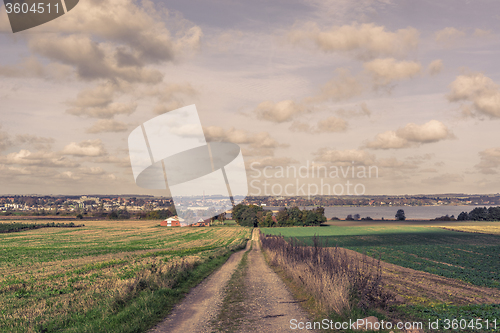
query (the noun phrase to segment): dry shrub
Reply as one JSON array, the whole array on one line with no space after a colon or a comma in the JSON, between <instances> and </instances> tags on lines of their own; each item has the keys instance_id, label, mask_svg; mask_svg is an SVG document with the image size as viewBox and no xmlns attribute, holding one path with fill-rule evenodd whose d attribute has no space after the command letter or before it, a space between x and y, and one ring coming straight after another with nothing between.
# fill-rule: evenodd
<instances>
[{"instance_id":1,"label":"dry shrub","mask_svg":"<svg viewBox=\"0 0 500 333\"><path fill-rule=\"evenodd\" d=\"M355 307L365 310L370 307L385 306L389 298L382 288L380 261L366 256L349 256L345 250L337 247L331 248L321 245L319 238L313 236L313 246L307 246L292 238L288 243L282 236L265 235L261 233L260 238L263 250L266 252L271 264L279 267L284 270L287 275L312 295L322 310L327 313L334 312L341 316L348 315Z\"/></svg>"}]
</instances>

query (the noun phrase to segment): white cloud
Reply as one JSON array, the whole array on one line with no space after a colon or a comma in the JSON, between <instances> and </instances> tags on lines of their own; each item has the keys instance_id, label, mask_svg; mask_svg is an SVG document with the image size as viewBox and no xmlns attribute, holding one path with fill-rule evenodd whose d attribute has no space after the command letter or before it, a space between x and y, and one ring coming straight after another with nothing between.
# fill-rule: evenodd
<instances>
[{"instance_id":1,"label":"white cloud","mask_svg":"<svg viewBox=\"0 0 500 333\"><path fill-rule=\"evenodd\" d=\"M86 140L79 143L73 142L64 147L60 154L66 155L70 155L82 157L97 157L107 155L106 151L102 142L99 138L94 140Z\"/></svg>"},{"instance_id":2,"label":"white cloud","mask_svg":"<svg viewBox=\"0 0 500 333\"><path fill-rule=\"evenodd\" d=\"M469 74L459 75L450 85L451 92L447 97L450 102L459 102L463 101L473 103L466 106L471 113L476 113L481 115L485 115L496 118L500 117L500 87L491 79L480 73L471 73Z\"/></svg>"},{"instance_id":3,"label":"white cloud","mask_svg":"<svg viewBox=\"0 0 500 333\"><path fill-rule=\"evenodd\" d=\"M394 81L408 79L415 76L421 72L421 66L419 63L411 61L402 61L398 62L395 58L386 58L384 59L377 59L364 63L363 65L365 69L373 78L376 86L382 85L386 85Z\"/></svg>"},{"instance_id":4,"label":"white cloud","mask_svg":"<svg viewBox=\"0 0 500 333\"><path fill-rule=\"evenodd\" d=\"M55 153L51 152L33 152L23 149L18 152L14 152L0 157L0 163L7 165L35 166L40 167L77 167L79 164L68 159Z\"/></svg>"},{"instance_id":5,"label":"white cloud","mask_svg":"<svg viewBox=\"0 0 500 333\"><path fill-rule=\"evenodd\" d=\"M209 127L204 127L204 131L207 141L215 141L230 142L238 144L247 144L254 148L276 148L282 146L275 140L266 132L255 133L251 133L243 130L239 130L232 127L228 129L225 129L221 127L213 126L207 126Z\"/></svg>"},{"instance_id":6,"label":"white cloud","mask_svg":"<svg viewBox=\"0 0 500 333\"><path fill-rule=\"evenodd\" d=\"M366 144L366 148L377 149L397 149L406 148L412 146L412 143L405 139L398 136L395 131L387 131L382 133L377 134L374 139Z\"/></svg>"},{"instance_id":7,"label":"white cloud","mask_svg":"<svg viewBox=\"0 0 500 333\"><path fill-rule=\"evenodd\" d=\"M447 27L435 33L435 41L447 44L451 43L455 41L460 38L465 36L465 32L464 32L453 27Z\"/></svg>"},{"instance_id":8,"label":"white cloud","mask_svg":"<svg viewBox=\"0 0 500 333\"><path fill-rule=\"evenodd\" d=\"M429 64L428 69L430 75L435 75L441 72L443 68L443 63L441 59L438 59L433 61Z\"/></svg>"},{"instance_id":9,"label":"white cloud","mask_svg":"<svg viewBox=\"0 0 500 333\"><path fill-rule=\"evenodd\" d=\"M402 138L412 142L423 143L431 143L436 142L450 138L454 137L451 131L441 122L437 120L432 120L422 125L419 125L412 123L407 124L405 127L401 128L396 131L397 135Z\"/></svg>"},{"instance_id":10,"label":"white cloud","mask_svg":"<svg viewBox=\"0 0 500 333\"><path fill-rule=\"evenodd\" d=\"M388 131L376 135L374 139L366 144L366 148L377 149L398 149L412 147L421 144L432 143L447 139L453 138L454 136L452 132L441 122L437 120L432 120L422 125L418 125L413 123L410 123L401 128L396 131Z\"/></svg>"},{"instance_id":11,"label":"white cloud","mask_svg":"<svg viewBox=\"0 0 500 333\"><path fill-rule=\"evenodd\" d=\"M300 29L292 30L288 35L289 40L295 44L299 44L305 41L313 41L317 48L325 52L351 52L360 59L371 59L382 56L403 56L417 47L419 39L419 33L416 29L409 27L404 29L400 29L395 32L386 31L385 26L377 26L373 24L359 24L355 23L350 25L334 26L327 30L321 30L316 24L312 23Z\"/></svg>"},{"instance_id":12,"label":"white cloud","mask_svg":"<svg viewBox=\"0 0 500 333\"><path fill-rule=\"evenodd\" d=\"M298 104L291 100L285 100L277 103L271 101L267 101L260 103L254 111L259 119L265 120L278 123L289 121L291 120L299 114L305 111L305 106Z\"/></svg>"}]
</instances>

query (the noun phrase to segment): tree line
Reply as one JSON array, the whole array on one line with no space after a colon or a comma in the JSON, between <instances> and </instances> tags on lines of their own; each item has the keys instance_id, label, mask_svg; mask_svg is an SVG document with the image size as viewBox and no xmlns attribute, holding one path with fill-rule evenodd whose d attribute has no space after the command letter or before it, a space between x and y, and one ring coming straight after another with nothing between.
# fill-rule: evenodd
<instances>
[{"instance_id":1,"label":"tree line","mask_svg":"<svg viewBox=\"0 0 500 333\"><path fill-rule=\"evenodd\" d=\"M488 207L490 208L482 207L477 207L468 213L466 212L462 212L458 215L457 219L462 221L466 220L475 221L500 221L500 207Z\"/></svg>"},{"instance_id":2,"label":"tree line","mask_svg":"<svg viewBox=\"0 0 500 333\"><path fill-rule=\"evenodd\" d=\"M276 216L273 216L273 213L269 211L266 212L261 206L237 204L233 209L232 215L237 224L242 226L257 227L275 227L298 226L318 226L327 220L324 214L324 208L320 207L310 210L301 210L297 207L280 210Z\"/></svg>"}]
</instances>

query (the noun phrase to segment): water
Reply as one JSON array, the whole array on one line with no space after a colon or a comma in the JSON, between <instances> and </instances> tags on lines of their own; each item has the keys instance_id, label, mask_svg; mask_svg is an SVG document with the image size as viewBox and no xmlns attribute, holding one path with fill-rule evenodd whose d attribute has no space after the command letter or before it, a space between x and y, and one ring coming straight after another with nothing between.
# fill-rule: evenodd
<instances>
[{"instance_id":1,"label":"water","mask_svg":"<svg viewBox=\"0 0 500 333\"><path fill-rule=\"evenodd\" d=\"M359 214L362 218L368 216L374 219L380 219L382 218L394 221L396 212L400 209L403 209L405 213L406 219L413 220L427 220L446 215L458 217L458 216L462 211L469 212L476 207L486 207L484 206L453 206L403 206L373 207L369 206L351 207L342 206L336 207L325 207L325 216L328 218L337 217L344 220L349 214L352 215ZM312 209L316 207L300 207L300 209ZM265 209L277 209L280 207L265 207Z\"/></svg>"}]
</instances>

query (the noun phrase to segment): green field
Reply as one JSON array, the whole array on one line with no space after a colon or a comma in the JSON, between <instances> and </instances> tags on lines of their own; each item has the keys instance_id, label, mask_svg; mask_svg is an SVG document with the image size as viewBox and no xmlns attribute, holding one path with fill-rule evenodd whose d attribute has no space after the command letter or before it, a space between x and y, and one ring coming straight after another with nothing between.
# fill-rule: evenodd
<instances>
[{"instance_id":1,"label":"green field","mask_svg":"<svg viewBox=\"0 0 500 333\"><path fill-rule=\"evenodd\" d=\"M168 310L190 289L226 260L233 251L242 247L250 236L250 229L241 227L175 228L160 227L158 221L103 221L91 222L85 221L86 226L78 228L45 228L0 235L0 327L2 332L111 332L132 332L143 331L165 316Z\"/></svg>"},{"instance_id":2,"label":"green field","mask_svg":"<svg viewBox=\"0 0 500 333\"><path fill-rule=\"evenodd\" d=\"M326 227L312 227L270 228L262 229L263 233L281 235L287 238L294 237L308 245L313 245L312 237L316 235L324 246L337 246L346 248L378 258L386 262L413 269L463 281L474 285L500 289L500 235L460 232L425 226L372 226L368 227L348 226L330 226ZM480 318L492 320L497 319L500 328L500 304L482 304L470 305L462 304L458 305L442 303L427 299L426 302L432 306L424 306L420 304L408 304L396 307L396 311L409 319L433 320L451 318L473 320ZM463 330L463 332L473 332L478 330Z\"/></svg>"},{"instance_id":3,"label":"green field","mask_svg":"<svg viewBox=\"0 0 500 333\"><path fill-rule=\"evenodd\" d=\"M443 276L460 280L480 286L500 288L500 235L479 234L451 231L433 227L404 226L346 227L328 226L328 227L288 228L272 228L262 229L263 232L270 234L280 234L286 237L294 237L310 245L312 244L311 237L315 235L319 237L320 241L327 246L336 246L348 248L383 260L390 263Z\"/></svg>"}]
</instances>

